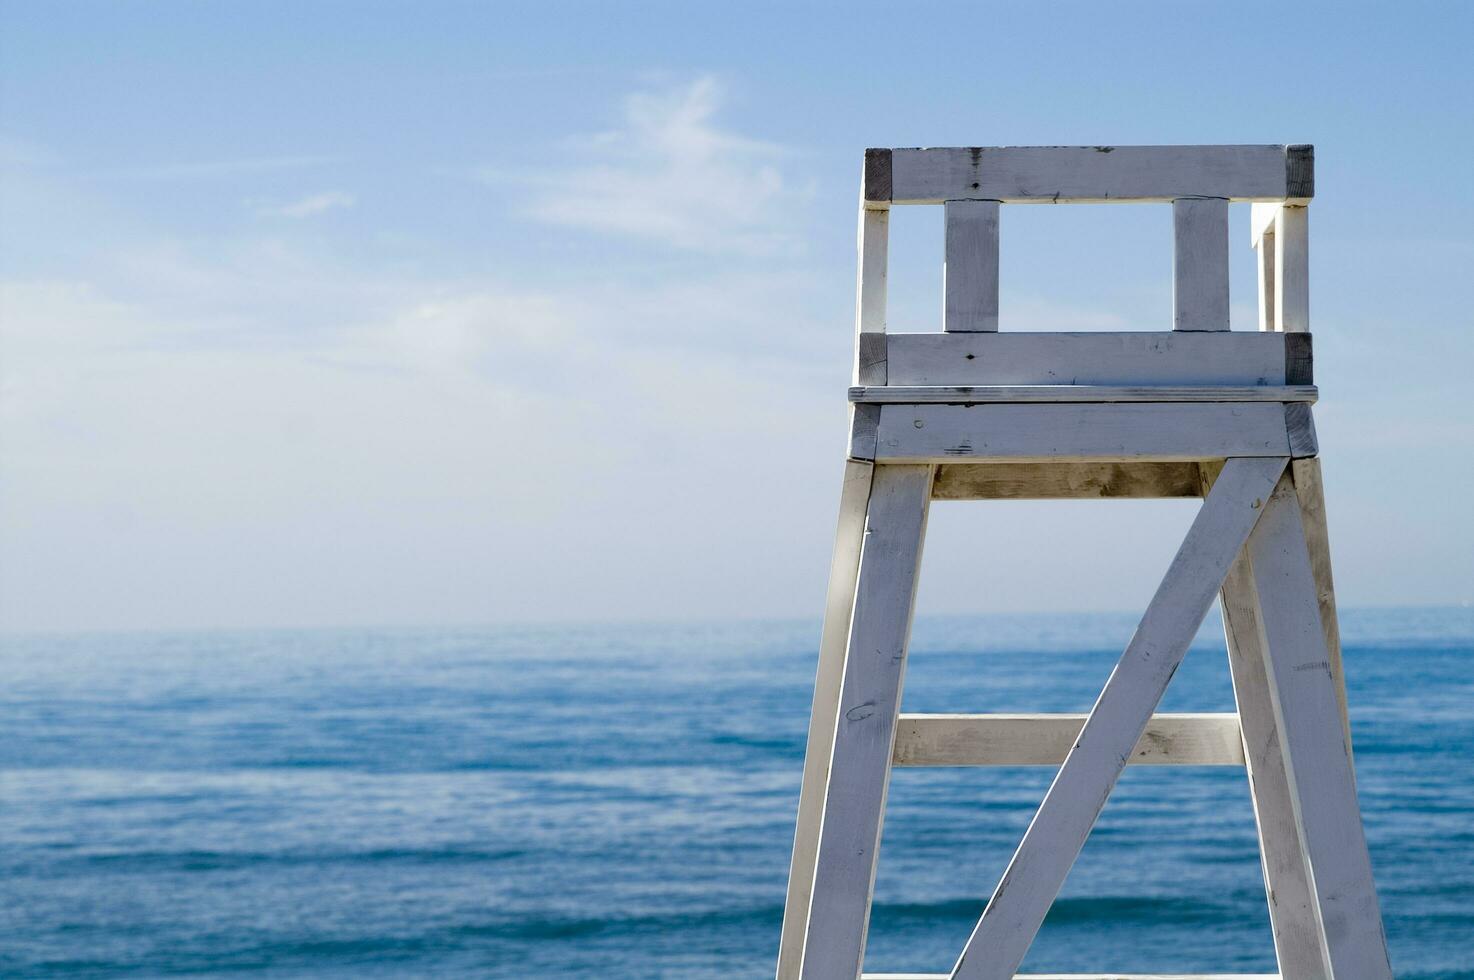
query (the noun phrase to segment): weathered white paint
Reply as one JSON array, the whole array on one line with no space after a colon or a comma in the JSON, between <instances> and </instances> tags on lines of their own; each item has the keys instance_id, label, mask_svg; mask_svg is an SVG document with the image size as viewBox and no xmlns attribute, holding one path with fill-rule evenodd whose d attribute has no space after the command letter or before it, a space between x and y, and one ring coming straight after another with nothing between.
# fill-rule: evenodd
<instances>
[{"instance_id":1,"label":"weathered white paint","mask_svg":"<svg viewBox=\"0 0 1474 980\"><path fill-rule=\"evenodd\" d=\"M1230 326L1229 304L1228 201L1220 198L1184 198L1173 201L1174 245L1173 286L1173 329L1181 331L1228 331Z\"/></svg>"},{"instance_id":2,"label":"weathered white paint","mask_svg":"<svg viewBox=\"0 0 1474 980\"><path fill-rule=\"evenodd\" d=\"M1247 544L1265 643L1265 659L1274 709L1302 850L1308 859L1311 886L1320 914L1331 975L1338 980L1388 980L1392 977L1349 756L1346 749L1335 679L1331 670L1298 501L1290 478L1281 481L1264 509L1264 515Z\"/></svg>"},{"instance_id":3,"label":"weathered white paint","mask_svg":"<svg viewBox=\"0 0 1474 980\"><path fill-rule=\"evenodd\" d=\"M858 240L858 268L856 314L856 362L853 377L856 384L883 384L887 382L885 341L888 267L888 211L861 208Z\"/></svg>"},{"instance_id":4,"label":"weathered white paint","mask_svg":"<svg viewBox=\"0 0 1474 980\"><path fill-rule=\"evenodd\" d=\"M1076 741L1087 717L1083 714L901 714L892 764L903 766L1032 766L1061 764ZM1230 713L1154 714L1127 761L1133 764L1178 765L1244 765L1244 756L1237 715Z\"/></svg>"},{"instance_id":5,"label":"weathered white paint","mask_svg":"<svg viewBox=\"0 0 1474 980\"><path fill-rule=\"evenodd\" d=\"M890 199L894 204L937 204L949 200L979 199L1018 203L1168 202L1184 197L1220 197L1232 200L1283 201L1292 198L1286 147L1277 145L1234 145L1226 146L976 147L892 149Z\"/></svg>"},{"instance_id":6,"label":"weathered white paint","mask_svg":"<svg viewBox=\"0 0 1474 980\"><path fill-rule=\"evenodd\" d=\"M1180 461L1216 458L1291 455L1284 405L1271 403L1221 404L1170 403L1166 404L1055 404L883 405L877 430L876 460L888 462L947 462L961 459L1018 461L1060 459L1112 461Z\"/></svg>"},{"instance_id":7,"label":"weathered white paint","mask_svg":"<svg viewBox=\"0 0 1474 980\"><path fill-rule=\"evenodd\" d=\"M930 494L931 468L924 466L884 466L874 470L848 641L815 872L800 973L803 980L831 980L858 977L861 968L915 593Z\"/></svg>"},{"instance_id":8,"label":"weathered white paint","mask_svg":"<svg viewBox=\"0 0 1474 980\"><path fill-rule=\"evenodd\" d=\"M1265 333L1275 329L1275 232L1274 217L1280 213L1277 205L1254 205L1254 214L1259 215L1259 208L1263 208L1272 217L1263 233L1254 235L1254 266L1259 274L1259 329Z\"/></svg>"},{"instance_id":9,"label":"weathered white paint","mask_svg":"<svg viewBox=\"0 0 1474 980\"><path fill-rule=\"evenodd\" d=\"M1320 925L1300 844L1264 662L1264 639L1250 565L1242 552L1225 578L1221 598L1227 648L1243 738L1250 790L1258 830L1262 867L1278 964L1281 974L1301 980L1330 980L1321 940Z\"/></svg>"},{"instance_id":10,"label":"weathered white paint","mask_svg":"<svg viewBox=\"0 0 1474 980\"><path fill-rule=\"evenodd\" d=\"M892 333L886 337L889 385L1177 385L1286 385L1286 341L1282 334L1241 331L1179 332L1164 331L1106 332L1012 332L963 334L929 333Z\"/></svg>"},{"instance_id":11,"label":"weathered white paint","mask_svg":"<svg viewBox=\"0 0 1474 980\"><path fill-rule=\"evenodd\" d=\"M954 980L1012 980L1100 812L1219 589L1229 567L1251 532L1289 459L1281 458L1227 460L1156 592L1123 655L1107 681L1078 738L1050 788L951 974Z\"/></svg>"},{"instance_id":12,"label":"weathered white paint","mask_svg":"<svg viewBox=\"0 0 1474 980\"><path fill-rule=\"evenodd\" d=\"M1090 463L1063 461L1048 463L957 463L938 466L933 485L933 500L1032 499L1192 498L1201 496L1197 464L1188 462Z\"/></svg>"},{"instance_id":13,"label":"weathered white paint","mask_svg":"<svg viewBox=\"0 0 1474 980\"><path fill-rule=\"evenodd\" d=\"M890 386L857 386L849 389L849 401L885 404L1061 403L1192 402L1315 402L1319 396L1314 385L1280 386L1241 385L1236 386L1017 385L1007 386Z\"/></svg>"},{"instance_id":14,"label":"weathered white paint","mask_svg":"<svg viewBox=\"0 0 1474 980\"><path fill-rule=\"evenodd\" d=\"M1275 223L1274 280L1275 310L1274 325L1278 331L1292 333L1309 331L1308 209L1304 207L1286 206L1281 208Z\"/></svg>"},{"instance_id":15,"label":"weathered white paint","mask_svg":"<svg viewBox=\"0 0 1474 980\"><path fill-rule=\"evenodd\" d=\"M872 463L851 460L845 464L834 550L830 570L814 692L778 960L777 980L798 980L803 940L809 911L829 767L833 746L843 670L873 471Z\"/></svg>"},{"instance_id":16,"label":"weathered white paint","mask_svg":"<svg viewBox=\"0 0 1474 980\"><path fill-rule=\"evenodd\" d=\"M944 263L944 306L943 329L948 332L996 332L999 327L999 204L995 201L947 201L944 207L945 240Z\"/></svg>"},{"instance_id":17,"label":"weathered white paint","mask_svg":"<svg viewBox=\"0 0 1474 980\"><path fill-rule=\"evenodd\" d=\"M850 437L848 454L849 458L859 460L874 460L877 442L877 432L881 410L879 406L853 402L851 406L851 418Z\"/></svg>"}]
</instances>

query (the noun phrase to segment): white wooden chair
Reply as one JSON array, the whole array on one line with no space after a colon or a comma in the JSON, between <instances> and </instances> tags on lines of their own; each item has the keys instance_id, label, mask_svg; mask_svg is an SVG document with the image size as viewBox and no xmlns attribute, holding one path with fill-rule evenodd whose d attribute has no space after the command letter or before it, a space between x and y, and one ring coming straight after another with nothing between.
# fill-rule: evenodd
<instances>
[{"instance_id":1,"label":"white wooden chair","mask_svg":"<svg viewBox=\"0 0 1474 980\"><path fill-rule=\"evenodd\" d=\"M1060 765L1057 775L950 975L954 980L1012 980L1125 764L1244 764L1249 770L1280 975L1287 980L1389 980L1391 975L1354 784L1312 403L1306 208L1313 193L1313 150L1307 146L1231 146L939 148L866 150L860 218L857 336L851 427L778 965L778 980L854 980L860 976L891 765ZM1088 715L900 715L899 701L922 544L930 499L1200 497L1205 501L1117 666ZM998 332L998 218L1002 203L1170 202L1175 244L1172 331L1130 333ZM886 334L885 316L888 209L902 204L942 204L945 210L945 297L942 333ZM1216 594L1222 598L1237 714L1160 715L1153 712ZM1258 332L1229 332L1228 205L1251 201L1260 286Z\"/></svg>"}]
</instances>

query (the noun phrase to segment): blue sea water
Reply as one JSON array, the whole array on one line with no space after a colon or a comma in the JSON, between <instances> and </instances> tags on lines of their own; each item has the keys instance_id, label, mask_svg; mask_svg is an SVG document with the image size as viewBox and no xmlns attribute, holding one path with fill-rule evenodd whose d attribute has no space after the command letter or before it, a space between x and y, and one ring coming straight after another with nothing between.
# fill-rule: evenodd
<instances>
[{"instance_id":1,"label":"blue sea water","mask_svg":"<svg viewBox=\"0 0 1474 980\"><path fill-rule=\"evenodd\" d=\"M782 908L818 629L815 623L734 623L686 626L5 636L0 654L0 975L7 977L770 977ZM1407 980L1474 976L1474 611L1352 611L1343 617L1360 793L1395 968ZM1274 967L1245 776L1241 771L1134 766L1125 774L1024 966L1028 971L1271 972ZM1039 769L898 770L892 783L866 970L946 970L953 962L1051 777ZM1086 710L1130 634L1132 616L923 618L915 632L904 707L917 711ZM1163 710L1233 710L1222 646L1210 621L1172 686Z\"/></svg>"}]
</instances>

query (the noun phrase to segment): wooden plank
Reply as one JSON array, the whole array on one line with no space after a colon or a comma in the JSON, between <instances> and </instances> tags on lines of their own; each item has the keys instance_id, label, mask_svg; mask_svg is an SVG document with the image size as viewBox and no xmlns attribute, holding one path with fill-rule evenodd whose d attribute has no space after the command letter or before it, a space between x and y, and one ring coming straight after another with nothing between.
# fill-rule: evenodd
<instances>
[{"instance_id":1,"label":"wooden plank","mask_svg":"<svg viewBox=\"0 0 1474 980\"><path fill-rule=\"evenodd\" d=\"M858 239L858 261L856 331L856 361L853 376L856 384L885 384L887 380L886 357L887 348L885 341L888 267L888 212L861 209Z\"/></svg>"},{"instance_id":2,"label":"wooden plank","mask_svg":"<svg viewBox=\"0 0 1474 980\"><path fill-rule=\"evenodd\" d=\"M1299 202L1308 202L1314 195L1314 146L1309 144L1298 144L1286 146L1288 198Z\"/></svg>"},{"instance_id":3,"label":"wooden plank","mask_svg":"<svg viewBox=\"0 0 1474 980\"><path fill-rule=\"evenodd\" d=\"M1281 209L1276 221L1275 246L1275 328L1283 333L1309 332L1308 208L1286 206Z\"/></svg>"},{"instance_id":4,"label":"wooden plank","mask_svg":"<svg viewBox=\"0 0 1474 980\"><path fill-rule=\"evenodd\" d=\"M1317 594L1323 632L1335 681L1348 754L1353 754L1341 647L1320 461L1316 457L1292 460L1290 469L1301 510L1301 516Z\"/></svg>"},{"instance_id":5,"label":"wooden plank","mask_svg":"<svg viewBox=\"0 0 1474 980\"><path fill-rule=\"evenodd\" d=\"M1265 643L1265 657L1273 705L1302 851L1307 856L1312 890L1320 912L1331 975L1338 980L1388 980L1392 977L1349 755L1346 750L1335 678L1332 674L1300 511L1292 480L1282 480L1264 508L1264 515L1247 544Z\"/></svg>"},{"instance_id":6,"label":"wooden plank","mask_svg":"<svg viewBox=\"0 0 1474 980\"><path fill-rule=\"evenodd\" d=\"M807 923L831 756L833 748L844 663L861 552L873 467L871 463L851 460L845 464L836 535L830 570L793 848L778 959L777 980L798 980L804 934Z\"/></svg>"},{"instance_id":7,"label":"wooden plank","mask_svg":"<svg viewBox=\"0 0 1474 980\"><path fill-rule=\"evenodd\" d=\"M1228 331L1230 326L1229 304L1228 201L1220 198L1184 198L1173 201L1174 246L1173 329L1181 331Z\"/></svg>"},{"instance_id":8,"label":"wooden plank","mask_svg":"<svg viewBox=\"0 0 1474 980\"><path fill-rule=\"evenodd\" d=\"M891 202L898 204L937 204L949 200L981 199L1015 203L1169 202L1184 197L1219 197L1232 200L1283 201L1292 198L1286 147L1279 145L1200 146L999 147L895 148L891 154ZM1294 189L1304 191L1303 180Z\"/></svg>"},{"instance_id":9,"label":"wooden plank","mask_svg":"<svg viewBox=\"0 0 1474 980\"><path fill-rule=\"evenodd\" d=\"M1285 385L1286 342L1283 334L1242 331L1181 332L1164 330L1125 332L1010 332L960 334L932 333L890 334L887 338L888 383L894 385Z\"/></svg>"},{"instance_id":10,"label":"wooden plank","mask_svg":"<svg viewBox=\"0 0 1474 980\"><path fill-rule=\"evenodd\" d=\"M876 460L894 463L947 462L961 460L1045 461L1055 459L1114 461L1183 461L1240 456L1290 456L1284 406L1272 403L1224 404L1167 403L1163 404L1059 404L883 405L877 430Z\"/></svg>"},{"instance_id":11,"label":"wooden plank","mask_svg":"<svg viewBox=\"0 0 1474 980\"><path fill-rule=\"evenodd\" d=\"M1045 797L953 971L953 980L1011 980L1025 955L1098 816L1219 589L1228 568L1246 541L1288 460L1283 458L1227 460L1122 656L1105 685L1080 734Z\"/></svg>"},{"instance_id":12,"label":"wooden plank","mask_svg":"<svg viewBox=\"0 0 1474 980\"><path fill-rule=\"evenodd\" d=\"M1256 258L1258 289L1257 300L1258 329L1263 333L1276 330L1275 308L1276 304L1275 277L1275 237L1272 232L1263 236L1256 245Z\"/></svg>"},{"instance_id":13,"label":"wooden plank","mask_svg":"<svg viewBox=\"0 0 1474 980\"><path fill-rule=\"evenodd\" d=\"M948 332L996 332L999 327L999 204L995 201L969 201L947 201L945 205L944 300L944 330Z\"/></svg>"},{"instance_id":14,"label":"wooden plank","mask_svg":"<svg viewBox=\"0 0 1474 980\"><path fill-rule=\"evenodd\" d=\"M1199 402L1314 402L1319 396L1313 385L1291 386L1141 386L1095 385L935 386L891 386L857 386L849 389L848 397L851 402L890 404L1060 403Z\"/></svg>"},{"instance_id":15,"label":"wooden plank","mask_svg":"<svg viewBox=\"0 0 1474 980\"><path fill-rule=\"evenodd\" d=\"M892 196L892 151L887 148L870 148L865 150L862 186L862 202L868 205L881 205L888 206Z\"/></svg>"},{"instance_id":16,"label":"wooden plank","mask_svg":"<svg viewBox=\"0 0 1474 980\"><path fill-rule=\"evenodd\" d=\"M930 466L885 466L874 471L858 575L822 823L800 975L807 980L858 976L861 969L908 641L930 493Z\"/></svg>"},{"instance_id":17,"label":"wooden plank","mask_svg":"<svg viewBox=\"0 0 1474 980\"><path fill-rule=\"evenodd\" d=\"M1078 737L1086 719L1086 714L901 714L892 764L902 766L1056 766L1062 763ZM1154 714L1127 761L1131 764L1178 765L1244 765L1244 755L1237 716L1231 713Z\"/></svg>"},{"instance_id":18,"label":"wooden plank","mask_svg":"<svg viewBox=\"0 0 1474 980\"><path fill-rule=\"evenodd\" d=\"M1301 980L1330 980L1321 940L1320 925L1301 848L1264 662L1264 639L1249 560L1242 553L1226 576L1221 595L1225 634L1259 840L1262 866L1278 964L1281 974Z\"/></svg>"},{"instance_id":19,"label":"wooden plank","mask_svg":"<svg viewBox=\"0 0 1474 980\"><path fill-rule=\"evenodd\" d=\"M1017 974L1014 980L1281 980L1281 974L1144 974L1122 973L1100 973L1096 974ZM950 974L892 973L865 973L860 980L948 980Z\"/></svg>"},{"instance_id":20,"label":"wooden plank","mask_svg":"<svg viewBox=\"0 0 1474 980\"><path fill-rule=\"evenodd\" d=\"M851 404L851 430L848 457L857 460L874 460L876 454L878 426L881 411L879 406L860 404Z\"/></svg>"},{"instance_id":21,"label":"wooden plank","mask_svg":"<svg viewBox=\"0 0 1474 980\"><path fill-rule=\"evenodd\" d=\"M963 463L938 466L933 488L933 500L1028 499L1192 498L1201 496L1196 463L1178 462L1156 463L1099 463L1056 462L1052 463Z\"/></svg>"}]
</instances>

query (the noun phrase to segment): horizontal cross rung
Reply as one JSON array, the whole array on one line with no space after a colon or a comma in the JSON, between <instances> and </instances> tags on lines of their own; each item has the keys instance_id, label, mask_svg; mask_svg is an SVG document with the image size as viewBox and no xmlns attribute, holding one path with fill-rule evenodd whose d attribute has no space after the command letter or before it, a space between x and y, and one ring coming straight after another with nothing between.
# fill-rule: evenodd
<instances>
[{"instance_id":1,"label":"horizontal cross rung","mask_svg":"<svg viewBox=\"0 0 1474 980\"><path fill-rule=\"evenodd\" d=\"M1018 203L1166 202L1181 198L1204 197L1234 200L1307 202L1313 195L1313 152L1310 146L1258 145L1163 145L1055 147L1027 146L867 149L864 196L868 205L935 204L951 200L984 200Z\"/></svg>"},{"instance_id":2,"label":"horizontal cross rung","mask_svg":"<svg viewBox=\"0 0 1474 980\"><path fill-rule=\"evenodd\" d=\"M1312 335L1254 331L1209 331L1033 332L1020 330L991 333L948 333L936 332L873 334L871 356L885 362L884 382L891 385L1109 385L1139 386L1264 385L1308 385L1313 383Z\"/></svg>"},{"instance_id":3,"label":"horizontal cross rung","mask_svg":"<svg viewBox=\"0 0 1474 980\"><path fill-rule=\"evenodd\" d=\"M1182 461L1248 457L1314 456L1307 406L1291 403L1172 403L1142 404L944 404L861 406L877 413L874 456L861 456L869 447L855 442L851 449L857 458L872 458L879 463L943 463L955 461ZM1290 421L1302 423L1308 434L1297 442L1291 440ZM1306 411L1306 416L1289 416L1294 410Z\"/></svg>"},{"instance_id":4,"label":"horizontal cross rung","mask_svg":"<svg viewBox=\"0 0 1474 980\"><path fill-rule=\"evenodd\" d=\"M932 487L932 499L941 500L1061 499L1133 499L1201 498L1205 493L1199 464L1194 462L1025 462L963 463L938 465Z\"/></svg>"},{"instance_id":5,"label":"horizontal cross rung","mask_svg":"<svg viewBox=\"0 0 1474 980\"><path fill-rule=\"evenodd\" d=\"M1024 766L1061 764L1075 743L1087 716L1083 714L901 714L892 758L895 766ZM1154 714L1128 762L1135 764L1180 765L1244 765L1244 759L1238 715L1231 713Z\"/></svg>"},{"instance_id":6,"label":"horizontal cross rung","mask_svg":"<svg viewBox=\"0 0 1474 980\"><path fill-rule=\"evenodd\" d=\"M1284 386L1254 385L1219 386L1139 386L1059 384L1055 385L971 386L857 386L849 389L849 401L858 403L903 404L1059 403L1196 402L1315 402L1318 396L1317 387L1310 385Z\"/></svg>"}]
</instances>

